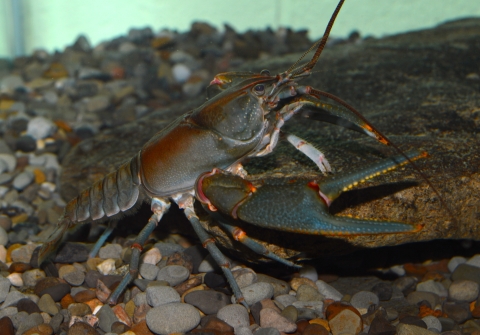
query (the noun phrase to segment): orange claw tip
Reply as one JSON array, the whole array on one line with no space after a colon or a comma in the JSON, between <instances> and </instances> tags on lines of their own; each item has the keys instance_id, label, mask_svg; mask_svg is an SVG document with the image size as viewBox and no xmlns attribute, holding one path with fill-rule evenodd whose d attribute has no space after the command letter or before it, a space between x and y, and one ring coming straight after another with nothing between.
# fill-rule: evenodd
<instances>
[{"instance_id":1,"label":"orange claw tip","mask_svg":"<svg viewBox=\"0 0 480 335\"><path fill-rule=\"evenodd\" d=\"M210 211L215 212L217 211L217 208L213 205L210 203L207 204L207 205Z\"/></svg>"}]
</instances>

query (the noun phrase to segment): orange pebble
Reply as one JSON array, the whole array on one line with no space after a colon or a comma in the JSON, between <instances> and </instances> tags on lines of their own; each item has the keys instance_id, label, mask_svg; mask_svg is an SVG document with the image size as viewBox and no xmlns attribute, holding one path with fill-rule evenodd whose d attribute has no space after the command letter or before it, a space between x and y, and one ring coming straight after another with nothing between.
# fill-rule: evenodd
<instances>
[{"instance_id":1,"label":"orange pebble","mask_svg":"<svg viewBox=\"0 0 480 335\"><path fill-rule=\"evenodd\" d=\"M316 318L309 321L310 324L318 324L322 326L328 330L326 331L330 331L330 328L327 320L318 318Z\"/></svg>"},{"instance_id":2,"label":"orange pebble","mask_svg":"<svg viewBox=\"0 0 480 335\"><path fill-rule=\"evenodd\" d=\"M99 299L95 298L94 299L84 302L86 304L90 307L92 311L95 311L95 308L99 306L102 306L103 304Z\"/></svg>"},{"instance_id":3,"label":"orange pebble","mask_svg":"<svg viewBox=\"0 0 480 335\"><path fill-rule=\"evenodd\" d=\"M67 309L69 305L75 302L73 298L70 293L66 295L61 299L60 303L63 309Z\"/></svg>"},{"instance_id":4,"label":"orange pebble","mask_svg":"<svg viewBox=\"0 0 480 335\"><path fill-rule=\"evenodd\" d=\"M33 172L35 179L35 183L40 184L46 181L46 177L44 172L41 170L37 168L36 167L33 171Z\"/></svg>"},{"instance_id":5,"label":"orange pebble","mask_svg":"<svg viewBox=\"0 0 480 335\"><path fill-rule=\"evenodd\" d=\"M6 262L12 262L11 255L12 251L22 246L22 244L16 243L17 244L12 244L7 250L6 258Z\"/></svg>"},{"instance_id":6,"label":"orange pebble","mask_svg":"<svg viewBox=\"0 0 480 335\"><path fill-rule=\"evenodd\" d=\"M432 316L439 317L446 317L446 315L440 310L434 310L425 305L421 305L420 308L418 316L421 318L432 315Z\"/></svg>"},{"instance_id":7,"label":"orange pebble","mask_svg":"<svg viewBox=\"0 0 480 335\"><path fill-rule=\"evenodd\" d=\"M440 273L436 271L429 271L422 277L422 281L433 280L440 281L444 279L444 276Z\"/></svg>"},{"instance_id":8,"label":"orange pebble","mask_svg":"<svg viewBox=\"0 0 480 335\"><path fill-rule=\"evenodd\" d=\"M72 129L68 123L62 120L57 120L53 122L57 125L58 128L62 129L66 132L72 132Z\"/></svg>"},{"instance_id":9,"label":"orange pebble","mask_svg":"<svg viewBox=\"0 0 480 335\"><path fill-rule=\"evenodd\" d=\"M427 273L427 269L425 266L411 263L408 263L404 265L404 269L408 275L414 275L412 276L422 277Z\"/></svg>"}]
</instances>

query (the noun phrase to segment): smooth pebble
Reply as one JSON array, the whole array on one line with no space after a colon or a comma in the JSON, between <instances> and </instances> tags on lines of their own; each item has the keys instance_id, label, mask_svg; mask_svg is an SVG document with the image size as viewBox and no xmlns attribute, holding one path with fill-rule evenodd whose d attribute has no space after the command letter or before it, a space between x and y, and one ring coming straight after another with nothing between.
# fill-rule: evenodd
<instances>
[{"instance_id":1,"label":"smooth pebble","mask_svg":"<svg viewBox=\"0 0 480 335\"><path fill-rule=\"evenodd\" d=\"M146 313L146 322L149 328L152 332L161 334L182 333L188 332L197 326L200 322L200 314L196 308L191 305L177 302L178 303L171 303L153 308Z\"/></svg>"}]
</instances>

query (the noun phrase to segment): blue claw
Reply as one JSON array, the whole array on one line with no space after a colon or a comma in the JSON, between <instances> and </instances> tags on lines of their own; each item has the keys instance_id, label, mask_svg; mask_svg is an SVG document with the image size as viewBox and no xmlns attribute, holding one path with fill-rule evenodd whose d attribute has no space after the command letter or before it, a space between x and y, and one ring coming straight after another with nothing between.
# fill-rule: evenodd
<instances>
[{"instance_id":1,"label":"blue claw","mask_svg":"<svg viewBox=\"0 0 480 335\"><path fill-rule=\"evenodd\" d=\"M417 232L421 227L398 222L368 220L330 215L328 209L331 203L343 192L352 188L360 183L407 163L406 157L396 156L381 161L355 172L337 175L329 178L321 183L299 181L278 185L268 184L255 188L250 182L239 177L217 171L202 175L197 181L197 198L204 203L212 210L217 210L223 213L261 227L284 231L317 235L342 235L375 234L410 232ZM416 151L411 151L406 154L412 160L422 158L427 154Z\"/></svg>"}]
</instances>

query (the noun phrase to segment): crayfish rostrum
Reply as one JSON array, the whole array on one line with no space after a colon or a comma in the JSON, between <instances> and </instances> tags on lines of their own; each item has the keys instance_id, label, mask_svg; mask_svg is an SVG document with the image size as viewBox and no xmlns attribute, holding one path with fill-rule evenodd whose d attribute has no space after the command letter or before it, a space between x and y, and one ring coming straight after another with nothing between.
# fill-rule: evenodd
<instances>
[{"instance_id":1,"label":"crayfish rostrum","mask_svg":"<svg viewBox=\"0 0 480 335\"><path fill-rule=\"evenodd\" d=\"M129 272L109 298L109 303L115 303L128 284L137 276L141 250L143 245L173 201L182 209L203 244L223 270L238 302L244 302L241 292L230 270L230 265L200 222L194 208L194 200L199 200L211 211L266 228L310 234L378 234L417 231L419 227L401 223L374 221L336 217L328 213L329 204L342 192L369 178L420 157L421 153L414 151L404 154L356 110L336 96L298 83L311 74L324 48L335 19L345 1L341 0L337 6L321 40L316 43L286 71L275 76L265 69L259 73L243 72L220 73L210 83L221 91L202 105L183 115L151 138L136 155L126 162L117 170L94 184L68 203L55 231L31 260L38 267L50 257L76 224L116 218L123 212L127 212L143 201L150 201L153 214L134 242ZM247 174L242 165L248 158L264 156L272 152L280 139L285 139L316 164L323 173L330 173L330 165L322 153L306 141L293 134L282 134L282 126L291 118L307 108L313 114L323 115L323 119L366 134L384 144L394 146L401 154L359 170L328 178L324 181L288 181L281 185L254 185L245 180ZM262 245L251 239L230 220L224 220L218 215L223 226L234 238L258 253L292 266L292 262L268 252ZM298 65L311 50L314 55L304 65Z\"/></svg>"}]
</instances>

